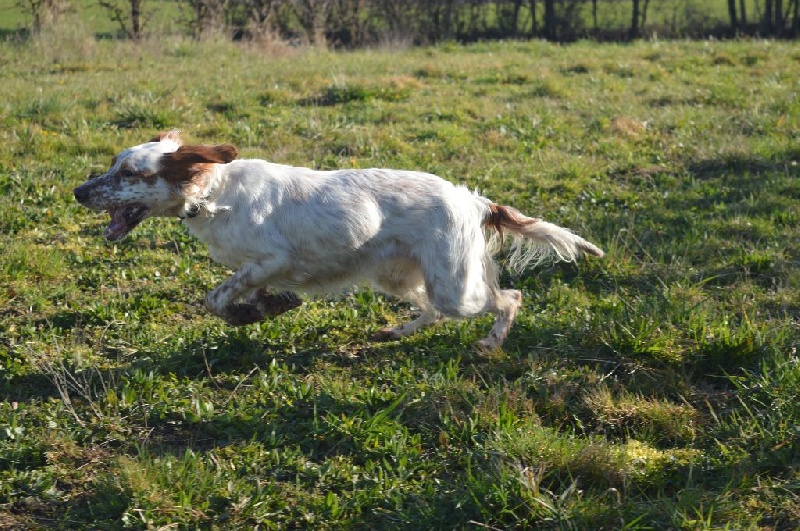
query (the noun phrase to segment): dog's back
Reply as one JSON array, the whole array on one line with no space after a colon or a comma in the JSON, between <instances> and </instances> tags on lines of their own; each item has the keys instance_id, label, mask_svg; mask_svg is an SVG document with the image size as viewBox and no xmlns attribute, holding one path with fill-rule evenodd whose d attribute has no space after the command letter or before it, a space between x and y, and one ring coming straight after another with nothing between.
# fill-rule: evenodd
<instances>
[{"instance_id":1,"label":"dog's back","mask_svg":"<svg viewBox=\"0 0 800 531\"><path fill-rule=\"evenodd\" d=\"M207 208L221 214L188 218L185 223L193 233L208 244L212 257L234 268L261 255L275 257L288 264L283 277L274 281L278 288L314 292L327 291L336 286L349 286L364 280L372 280L374 269L387 260L417 261L447 254L449 245L463 246L466 233L479 245L483 240L481 225L482 200L467 190L427 173L378 169L321 171L279 165L257 160L240 160L227 165L227 178L211 196ZM449 240L448 234L461 234L456 243Z\"/></svg>"}]
</instances>

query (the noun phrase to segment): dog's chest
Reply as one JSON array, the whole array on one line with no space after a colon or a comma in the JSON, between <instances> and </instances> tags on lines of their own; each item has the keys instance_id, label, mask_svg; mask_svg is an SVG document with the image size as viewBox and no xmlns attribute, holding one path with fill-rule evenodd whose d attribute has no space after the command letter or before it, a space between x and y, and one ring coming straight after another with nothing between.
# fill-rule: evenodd
<instances>
[{"instance_id":1,"label":"dog's chest","mask_svg":"<svg viewBox=\"0 0 800 531\"><path fill-rule=\"evenodd\" d=\"M196 218L184 221L191 234L207 246L210 258L217 262L234 269L239 268L242 264L255 258L259 255L258 243L253 234L248 234L248 228L235 223L231 223L226 214L222 213L213 217Z\"/></svg>"}]
</instances>

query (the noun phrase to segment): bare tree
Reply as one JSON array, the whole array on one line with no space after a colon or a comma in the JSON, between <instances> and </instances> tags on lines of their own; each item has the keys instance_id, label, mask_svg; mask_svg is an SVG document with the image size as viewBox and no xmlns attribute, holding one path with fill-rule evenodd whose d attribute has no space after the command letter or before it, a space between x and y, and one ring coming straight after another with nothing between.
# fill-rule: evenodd
<instances>
[{"instance_id":1,"label":"bare tree","mask_svg":"<svg viewBox=\"0 0 800 531\"><path fill-rule=\"evenodd\" d=\"M416 14L417 10L416 3L411 1L405 2L401 2L394 0L374 0L374 10L381 14L382 32L384 40L398 42L403 41L414 42L421 39L420 29Z\"/></svg>"},{"instance_id":2,"label":"bare tree","mask_svg":"<svg viewBox=\"0 0 800 531\"><path fill-rule=\"evenodd\" d=\"M139 41L143 36L143 29L148 18L143 12L143 0L98 0L98 4L107 12L111 20L118 23L123 33L130 39L134 41Z\"/></svg>"},{"instance_id":3,"label":"bare tree","mask_svg":"<svg viewBox=\"0 0 800 531\"><path fill-rule=\"evenodd\" d=\"M773 8L773 0L765 0L764 7L764 12L762 18L762 24L763 30L766 35L772 35L774 31Z\"/></svg>"},{"instance_id":4,"label":"bare tree","mask_svg":"<svg viewBox=\"0 0 800 531\"><path fill-rule=\"evenodd\" d=\"M17 0L16 6L31 17L31 31L38 34L45 25L57 23L59 18L70 10L70 6L67 0Z\"/></svg>"},{"instance_id":5,"label":"bare tree","mask_svg":"<svg viewBox=\"0 0 800 531\"><path fill-rule=\"evenodd\" d=\"M419 1L420 9L418 13L423 16L421 20L422 26L421 30L430 41L453 39L457 35L459 28L459 12L461 0L440 0L438 1Z\"/></svg>"},{"instance_id":6,"label":"bare tree","mask_svg":"<svg viewBox=\"0 0 800 531\"><path fill-rule=\"evenodd\" d=\"M499 2L496 7L497 11L498 27L497 29L500 36L504 37L508 36L517 37L519 32L519 23L523 0L508 0L503 2Z\"/></svg>"},{"instance_id":7,"label":"bare tree","mask_svg":"<svg viewBox=\"0 0 800 531\"><path fill-rule=\"evenodd\" d=\"M243 5L248 15L246 15L250 29L258 38L271 37L276 35L280 36L283 27L286 26L283 15L287 4L287 0L243 0Z\"/></svg>"},{"instance_id":8,"label":"bare tree","mask_svg":"<svg viewBox=\"0 0 800 531\"><path fill-rule=\"evenodd\" d=\"M529 7L531 14L532 19L531 22L531 36L537 35L538 30L537 25L538 27L537 20L537 0L529 0Z\"/></svg>"},{"instance_id":9,"label":"bare tree","mask_svg":"<svg viewBox=\"0 0 800 531\"><path fill-rule=\"evenodd\" d=\"M490 31L491 25L488 19L487 13L488 15L487 3L483 0L467 0L467 7L468 13L467 17L468 23L466 31L473 35L485 35Z\"/></svg>"},{"instance_id":10,"label":"bare tree","mask_svg":"<svg viewBox=\"0 0 800 531\"><path fill-rule=\"evenodd\" d=\"M643 0L643 3L641 7L641 13L640 30L646 26L647 22L648 9L650 1L651 0Z\"/></svg>"},{"instance_id":11,"label":"bare tree","mask_svg":"<svg viewBox=\"0 0 800 531\"><path fill-rule=\"evenodd\" d=\"M736 0L727 0L727 5L730 21L732 32L737 32L739 28L739 23L737 19Z\"/></svg>"},{"instance_id":12,"label":"bare tree","mask_svg":"<svg viewBox=\"0 0 800 531\"><path fill-rule=\"evenodd\" d=\"M792 8L792 5L787 5L787 8L784 12L784 5L783 0L764 0L764 9L761 21L761 29L765 35L776 36L783 36L786 31L786 20Z\"/></svg>"},{"instance_id":13,"label":"bare tree","mask_svg":"<svg viewBox=\"0 0 800 531\"><path fill-rule=\"evenodd\" d=\"M330 32L334 34L339 44L352 47L366 45L368 38L369 29L374 11L370 10L369 0L335 0L332 11Z\"/></svg>"},{"instance_id":14,"label":"bare tree","mask_svg":"<svg viewBox=\"0 0 800 531\"><path fill-rule=\"evenodd\" d=\"M557 24L555 8L555 0L544 0L544 35L546 39L552 41L557 40L558 33L557 30Z\"/></svg>"},{"instance_id":15,"label":"bare tree","mask_svg":"<svg viewBox=\"0 0 800 531\"><path fill-rule=\"evenodd\" d=\"M292 0L291 4L309 42L313 44L322 45L326 44L325 29L326 31L327 20L333 5L333 0Z\"/></svg>"},{"instance_id":16,"label":"bare tree","mask_svg":"<svg viewBox=\"0 0 800 531\"><path fill-rule=\"evenodd\" d=\"M743 32L746 32L747 28L747 13L746 8L747 0L739 0L739 6L740 8L739 12L740 16L739 18L741 26Z\"/></svg>"},{"instance_id":17,"label":"bare tree","mask_svg":"<svg viewBox=\"0 0 800 531\"><path fill-rule=\"evenodd\" d=\"M632 11L631 24L629 32L629 38L634 39L639 37L640 8L640 0L632 0Z\"/></svg>"},{"instance_id":18,"label":"bare tree","mask_svg":"<svg viewBox=\"0 0 800 531\"><path fill-rule=\"evenodd\" d=\"M223 30L226 25L226 15L230 6L230 0L182 0L184 4L188 6L191 14L187 24L195 38L201 38Z\"/></svg>"},{"instance_id":19,"label":"bare tree","mask_svg":"<svg viewBox=\"0 0 800 531\"><path fill-rule=\"evenodd\" d=\"M641 37L642 28L646 25L649 0L632 0L632 10L631 25L629 31L629 39L635 39Z\"/></svg>"},{"instance_id":20,"label":"bare tree","mask_svg":"<svg viewBox=\"0 0 800 531\"><path fill-rule=\"evenodd\" d=\"M648 27L648 6L653 23L670 35L720 33L725 35L758 31L765 35L796 36L800 30L800 0L725 0L726 13L720 19L711 14L705 3L697 0L671 0L667 2L652 2L646 0L273 0L177 0L188 8L191 32L197 37L225 29L236 35L274 35L280 38L301 38L311 44L357 47L378 41L388 42L427 43L449 39L470 40L480 38L541 37L554 41L569 41L590 33L600 38L639 39ZM144 13L152 15L145 0L97 0L113 21L117 22L125 35L134 40L141 39L146 20ZM44 13L74 0L13 0L31 14L34 29L41 25ZM615 15L606 17L606 13L619 13L622 8L629 18L619 24ZM748 6L752 10L748 24Z\"/></svg>"}]
</instances>

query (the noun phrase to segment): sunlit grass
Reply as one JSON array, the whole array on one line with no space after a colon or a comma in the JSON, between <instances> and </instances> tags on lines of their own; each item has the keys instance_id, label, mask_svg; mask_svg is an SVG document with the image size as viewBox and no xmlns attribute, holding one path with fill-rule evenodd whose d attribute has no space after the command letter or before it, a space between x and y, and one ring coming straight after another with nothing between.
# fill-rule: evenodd
<instances>
[{"instance_id":1,"label":"sunlit grass","mask_svg":"<svg viewBox=\"0 0 800 531\"><path fill-rule=\"evenodd\" d=\"M271 55L256 47L175 39L136 45L83 40L78 31L57 48L38 42L0 46L5 81L0 86L0 224L0 526L94 529L99 527L364 528L793 528L799 526L798 479L797 337L800 311L798 150L800 55L789 42L640 43L631 45L505 43L336 54L318 50L284 50ZM503 351L483 357L469 346L490 328L489 318L438 325L400 342L372 343L371 332L411 317L410 306L369 291L316 300L271 321L234 330L208 314L199 301L228 274L173 220L150 220L116 245L101 239L105 217L80 208L71 197L72 187L105 169L115 153L175 126L191 141L235 144L243 156L321 168L387 166L431 171L533 215L570 227L608 251L605 259L544 267L501 281L523 291L525 303Z\"/></svg>"}]
</instances>

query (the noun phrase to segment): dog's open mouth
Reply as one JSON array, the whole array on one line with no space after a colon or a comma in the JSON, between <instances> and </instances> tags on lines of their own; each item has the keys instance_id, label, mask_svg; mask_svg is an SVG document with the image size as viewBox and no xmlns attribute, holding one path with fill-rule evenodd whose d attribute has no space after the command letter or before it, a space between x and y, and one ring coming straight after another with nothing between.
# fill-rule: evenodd
<instances>
[{"instance_id":1,"label":"dog's open mouth","mask_svg":"<svg viewBox=\"0 0 800 531\"><path fill-rule=\"evenodd\" d=\"M105 237L110 241L116 241L121 239L137 226L146 216L149 210L146 206L139 204L130 204L108 210L111 220L104 232Z\"/></svg>"}]
</instances>

